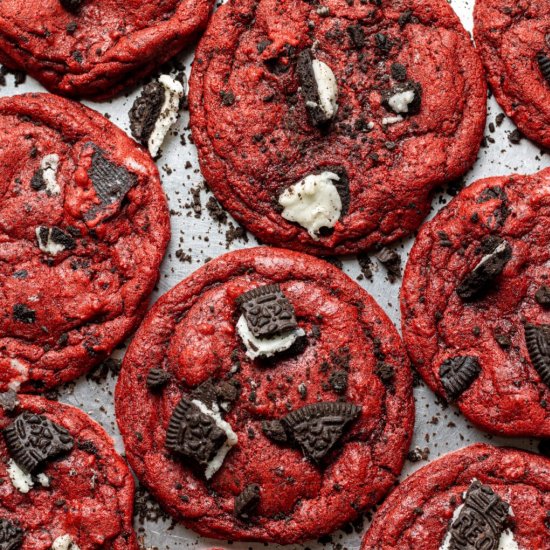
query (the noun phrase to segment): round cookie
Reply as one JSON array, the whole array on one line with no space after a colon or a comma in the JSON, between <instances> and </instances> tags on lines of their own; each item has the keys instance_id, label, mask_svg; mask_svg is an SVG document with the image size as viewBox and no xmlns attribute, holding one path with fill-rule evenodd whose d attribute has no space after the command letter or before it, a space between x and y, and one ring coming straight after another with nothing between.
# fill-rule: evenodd
<instances>
[{"instance_id":1,"label":"round cookie","mask_svg":"<svg viewBox=\"0 0 550 550\"><path fill-rule=\"evenodd\" d=\"M550 437L550 168L532 176L515 175L481 180L466 188L433 219L421 228L406 267L401 295L403 337L413 363L432 390L456 404L469 421L488 431L513 436Z\"/></svg>"},{"instance_id":2,"label":"round cookie","mask_svg":"<svg viewBox=\"0 0 550 550\"><path fill-rule=\"evenodd\" d=\"M203 173L209 185L224 207L262 241L313 254L348 254L393 241L414 231L428 212L433 187L462 175L476 159L484 128L486 109L486 87L482 66L465 30L446 0L387 0L380 2L333 0L318 2L278 0L231 0L216 12L197 50L190 81L191 125Z\"/></svg>"},{"instance_id":3,"label":"round cookie","mask_svg":"<svg viewBox=\"0 0 550 550\"><path fill-rule=\"evenodd\" d=\"M126 354L115 395L116 411L128 458L137 476L174 518L204 536L234 540L253 540L285 544L313 538L333 531L379 501L397 480L412 436L414 417L411 372L398 333L380 308L367 293L336 268L323 261L294 252L268 248L254 248L227 254L208 263L161 298L148 314Z\"/></svg>"},{"instance_id":4,"label":"round cookie","mask_svg":"<svg viewBox=\"0 0 550 550\"><path fill-rule=\"evenodd\" d=\"M453 548L498 550L538 549L547 550L550 546L550 461L542 456L510 448L501 448L479 444L449 454L427 465L404 481L386 500L377 513L372 524L363 541L362 550L391 550L396 549L449 550Z\"/></svg>"},{"instance_id":5,"label":"round cookie","mask_svg":"<svg viewBox=\"0 0 550 550\"><path fill-rule=\"evenodd\" d=\"M125 2L114 0L43 0L37 3L18 0L6 0L0 3L0 61L9 67L25 70L51 91L65 96L99 99L108 99L148 75L192 42L205 27L213 4L213 0L178 0L154 1L132 0Z\"/></svg>"},{"instance_id":6,"label":"round cookie","mask_svg":"<svg viewBox=\"0 0 550 550\"><path fill-rule=\"evenodd\" d=\"M0 138L3 144L0 154L2 175L0 181L0 390L40 391L76 378L101 361L126 338L144 314L148 297L158 278L159 267L169 238L169 214L157 169L151 157L121 131L96 112L74 103L46 93L0 99Z\"/></svg>"},{"instance_id":7,"label":"round cookie","mask_svg":"<svg viewBox=\"0 0 550 550\"><path fill-rule=\"evenodd\" d=\"M474 30L476 44L486 70L490 86L498 102L505 112L525 135L546 148L550 146L550 3L532 0L476 0L474 16L475 23Z\"/></svg>"},{"instance_id":8,"label":"round cookie","mask_svg":"<svg viewBox=\"0 0 550 550\"><path fill-rule=\"evenodd\" d=\"M134 479L128 467L116 452L110 438L98 424L78 409L39 397L2 394L0 414L0 456L0 477L2 482L0 496L0 539L3 548L27 550L72 549L89 550L107 548L115 550L139 550L133 526Z\"/></svg>"}]
</instances>

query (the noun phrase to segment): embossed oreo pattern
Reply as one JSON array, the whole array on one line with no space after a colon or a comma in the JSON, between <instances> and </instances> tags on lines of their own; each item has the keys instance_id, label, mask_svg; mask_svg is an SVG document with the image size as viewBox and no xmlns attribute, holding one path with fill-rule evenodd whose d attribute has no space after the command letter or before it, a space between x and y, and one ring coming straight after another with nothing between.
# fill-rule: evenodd
<instances>
[{"instance_id":1,"label":"embossed oreo pattern","mask_svg":"<svg viewBox=\"0 0 550 550\"><path fill-rule=\"evenodd\" d=\"M361 412L361 407L350 403L338 402L321 402L307 405L288 414L279 421L264 422L262 427L265 434L276 442L285 442L289 438L299 445L305 456L314 462L319 463L334 446L344 433L346 428Z\"/></svg>"},{"instance_id":2,"label":"embossed oreo pattern","mask_svg":"<svg viewBox=\"0 0 550 550\"><path fill-rule=\"evenodd\" d=\"M170 450L193 460L201 466L206 466L226 440L226 434L219 428L211 417L204 413L192 402L183 398L174 410L167 430L166 441L166 447Z\"/></svg>"},{"instance_id":3,"label":"embossed oreo pattern","mask_svg":"<svg viewBox=\"0 0 550 550\"><path fill-rule=\"evenodd\" d=\"M14 460L25 470L30 473L34 471L43 464L48 461L72 450L74 442L72 437L66 429L43 416L27 412L23 412L9 426L4 429L4 437L9 451Z\"/></svg>"},{"instance_id":4,"label":"embossed oreo pattern","mask_svg":"<svg viewBox=\"0 0 550 550\"><path fill-rule=\"evenodd\" d=\"M451 535L450 550L498 550L501 535L504 530L509 511L509 505L502 500L488 485L484 485L475 480L468 490L464 505L457 518L453 523L450 530Z\"/></svg>"},{"instance_id":5,"label":"embossed oreo pattern","mask_svg":"<svg viewBox=\"0 0 550 550\"><path fill-rule=\"evenodd\" d=\"M459 398L471 385L481 372L481 368L477 357L467 356L459 356L446 360L440 367L440 374L441 382L449 399L453 401Z\"/></svg>"},{"instance_id":6,"label":"embossed oreo pattern","mask_svg":"<svg viewBox=\"0 0 550 550\"><path fill-rule=\"evenodd\" d=\"M249 329L256 338L266 338L295 329L297 325L293 307L283 293L278 285L267 285L247 292L237 299L237 303L240 307L245 317Z\"/></svg>"},{"instance_id":7,"label":"embossed oreo pattern","mask_svg":"<svg viewBox=\"0 0 550 550\"><path fill-rule=\"evenodd\" d=\"M22 546L24 533L22 529L10 521L5 519L0 519L0 550L18 550Z\"/></svg>"},{"instance_id":8,"label":"embossed oreo pattern","mask_svg":"<svg viewBox=\"0 0 550 550\"><path fill-rule=\"evenodd\" d=\"M544 383L550 387L550 325L537 326L531 323L525 323L525 335L526 343L530 358L534 368L536 369Z\"/></svg>"}]
</instances>

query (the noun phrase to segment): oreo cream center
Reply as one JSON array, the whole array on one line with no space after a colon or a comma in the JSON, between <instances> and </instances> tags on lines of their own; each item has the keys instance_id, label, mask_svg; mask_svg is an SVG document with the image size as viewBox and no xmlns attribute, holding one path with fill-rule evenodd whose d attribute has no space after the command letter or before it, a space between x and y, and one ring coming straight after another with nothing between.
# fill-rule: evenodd
<instances>
[{"instance_id":1,"label":"oreo cream center","mask_svg":"<svg viewBox=\"0 0 550 550\"><path fill-rule=\"evenodd\" d=\"M339 219L342 212L342 200L334 181L338 182L341 178L336 174L328 170L319 174L311 174L285 190L280 196L278 202L283 208L282 215L286 220L297 223L306 229L311 237L315 240L319 240L319 231L323 228L333 228Z\"/></svg>"},{"instance_id":2,"label":"oreo cream center","mask_svg":"<svg viewBox=\"0 0 550 550\"><path fill-rule=\"evenodd\" d=\"M246 348L246 355L253 360L259 357L271 357L279 353L287 350L291 348L298 338L305 336L305 332L300 328L281 334L266 338L258 338L250 331L245 317L242 314L236 325L237 331L243 342Z\"/></svg>"}]
</instances>

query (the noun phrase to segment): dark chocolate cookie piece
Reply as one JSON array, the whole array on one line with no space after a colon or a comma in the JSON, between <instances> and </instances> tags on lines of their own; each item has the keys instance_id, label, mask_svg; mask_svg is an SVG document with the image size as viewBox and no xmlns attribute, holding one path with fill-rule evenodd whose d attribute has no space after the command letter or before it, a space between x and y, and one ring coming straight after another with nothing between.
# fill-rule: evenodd
<instances>
[{"instance_id":1,"label":"dark chocolate cookie piece","mask_svg":"<svg viewBox=\"0 0 550 550\"><path fill-rule=\"evenodd\" d=\"M459 398L472 384L481 372L481 368L476 357L468 356L458 356L447 360L440 366L440 374L441 382L449 399L453 401Z\"/></svg>"},{"instance_id":2,"label":"dark chocolate cookie piece","mask_svg":"<svg viewBox=\"0 0 550 550\"><path fill-rule=\"evenodd\" d=\"M165 98L165 91L163 86L157 80L146 85L140 95L133 104L129 114L131 131L134 138L142 144L146 144L150 137L161 111Z\"/></svg>"},{"instance_id":3,"label":"dark chocolate cookie piece","mask_svg":"<svg viewBox=\"0 0 550 550\"><path fill-rule=\"evenodd\" d=\"M24 531L15 523L5 519L0 519L0 550L17 550L22 547Z\"/></svg>"},{"instance_id":4,"label":"dark chocolate cookie piece","mask_svg":"<svg viewBox=\"0 0 550 550\"><path fill-rule=\"evenodd\" d=\"M525 335L526 343L530 358L533 366L539 374L543 382L550 388L550 325L544 325L538 326L531 323L526 323L525 328Z\"/></svg>"},{"instance_id":5,"label":"dark chocolate cookie piece","mask_svg":"<svg viewBox=\"0 0 550 550\"><path fill-rule=\"evenodd\" d=\"M548 338L550 318L546 303L550 258L550 169L528 176L515 175L478 181L462 191L420 230L407 264L401 294L401 304L403 335L413 363L431 389L455 404L469 421L487 431L514 436L550 437L550 358Z\"/></svg>"},{"instance_id":6,"label":"dark chocolate cookie piece","mask_svg":"<svg viewBox=\"0 0 550 550\"><path fill-rule=\"evenodd\" d=\"M13 459L27 472L31 473L48 461L72 450L74 443L73 439L66 429L43 416L25 412L15 419L3 432L8 450Z\"/></svg>"},{"instance_id":7,"label":"dark chocolate cookie piece","mask_svg":"<svg viewBox=\"0 0 550 550\"><path fill-rule=\"evenodd\" d=\"M238 297L237 302L246 320L249 329L256 338L265 338L274 336L289 331L296 329L297 325L293 306L285 296L281 290L279 285L267 285L250 290Z\"/></svg>"},{"instance_id":8,"label":"dark chocolate cookie piece","mask_svg":"<svg viewBox=\"0 0 550 550\"><path fill-rule=\"evenodd\" d=\"M261 494L261 490L259 484L249 484L235 499L235 514L237 517L246 518L252 514L260 502Z\"/></svg>"},{"instance_id":9,"label":"dark chocolate cookie piece","mask_svg":"<svg viewBox=\"0 0 550 550\"><path fill-rule=\"evenodd\" d=\"M496 278L502 272L512 255L512 249L509 243L502 239L497 239L490 251L485 254L470 273L466 276L457 289L457 294L465 301L475 299L486 291L490 285L493 285Z\"/></svg>"},{"instance_id":10,"label":"dark chocolate cookie piece","mask_svg":"<svg viewBox=\"0 0 550 550\"><path fill-rule=\"evenodd\" d=\"M213 459L217 452L227 439L226 434L217 425L214 419L200 410L196 404L184 398L179 403L173 413L169 423L166 435L166 447L172 451L195 461L198 465L205 467Z\"/></svg>"}]
</instances>

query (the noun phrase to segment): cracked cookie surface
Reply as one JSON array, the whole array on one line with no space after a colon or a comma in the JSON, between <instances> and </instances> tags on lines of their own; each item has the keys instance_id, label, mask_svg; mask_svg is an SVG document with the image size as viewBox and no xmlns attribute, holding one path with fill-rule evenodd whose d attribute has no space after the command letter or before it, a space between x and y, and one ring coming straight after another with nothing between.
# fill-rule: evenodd
<instances>
[{"instance_id":1,"label":"cracked cookie surface","mask_svg":"<svg viewBox=\"0 0 550 550\"><path fill-rule=\"evenodd\" d=\"M546 148L550 146L550 4L534 0L476 0L474 16L475 22L474 32L476 43L486 70L489 82L496 99L505 112L525 135Z\"/></svg>"},{"instance_id":2,"label":"cracked cookie surface","mask_svg":"<svg viewBox=\"0 0 550 550\"><path fill-rule=\"evenodd\" d=\"M516 436L550 437L550 261L550 168L530 176L515 175L481 180L466 188L421 229L411 252L404 276L401 299L403 337L413 364L433 391L455 403L468 420L487 431Z\"/></svg>"},{"instance_id":3,"label":"cracked cookie surface","mask_svg":"<svg viewBox=\"0 0 550 550\"><path fill-rule=\"evenodd\" d=\"M21 550L49 550L56 541L59 548L69 548L71 542L82 550L139 550L133 526L134 479L127 465L114 449L113 442L99 425L78 409L39 397L19 395L17 399L19 403L10 413L0 408L0 430L5 431L18 417L38 415L44 421L52 422L66 432L71 441L71 449L49 461L33 473L32 479L21 486L20 476L14 475L13 459L6 445L6 436L0 436L0 477L2 481L0 500L0 526L5 535L4 527L9 526L12 538L22 537ZM61 541L68 541L66 546L61 545Z\"/></svg>"},{"instance_id":4,"label":"cracked cookie surface","mask_svg":"<svg viewBox=\"0 0 550 550\"><path fill-rule=\"evenodd\" d=\"M352 253L389 242L412 232L427 213L433 187L462 175L475 160L483 132L486 108L486 86L481 63L457 16L444 0L357 2L330 0L322 4L281 0L230 0L216 12L198 48L190 81L191 124L203 175L224 207L262 241L315 254ZM329 200L320 200L305 211L312 216L324 211L326 218L306 227L303 213L289 212L287 191L312 176L320 176L325 189L327 177L338 183ZM310 189L310 202L317 197Z\"/></svg>"},{"instance_id":5,"label":"cracked cookie surface","mask_svg":"<svg viewBox=\"0 0 550 550\"><path fill-rule=\"evenodd\" d=\"M169 237L169 214L157 169L151 158L120 130L99 114L76 103L46 93L0 99L0 122L2 173L0 187L0 390L40 391L76 378L104 359L132 330L144 314L147 298L158 278L159 268Z\"/></svg>"},{"instance_id":6,"label":"cracked cookie surface","mask_svg":"<svg viewBox=\"0 0 550 550\"><path fill-rule=\"evenodd\" d=\"M505 529L501 535L506 539L509 545L499 545L499 537L490 532L483 544L488 548L528 548L546 550L550 549L550 485L549 481L550 461L542 456L510 448L500 448L479 444L446 455L423 468L405 480L386 500L377 513L372 524L363 541L362 550L391 550L395 548L409 549L439 550L453 547L444 544L460 511L467 507L465 495L476 481L484 485L491 503L499 499L512 511L506 519ZM460 530L469 531L468 538L475 541L478 533L487 533L487 525L496 528L493 519L494 504L489 504L479 516L477 512L470 514L471 521L458 522L454 529L460 537ZM456 548L475 548L462 541Z\"/></svg>"},{"instance_id":7,"label":"cracked cookie surface","mask_svg":"<svg viewBox=\"0 0 550 550\"><path fill-rule=\"evenodd\" d=\"M414 419L411 372L396 329L369 295L335 267L311 257L279 249L255 248L227 254L211 261L162 297L146 317L125 357L115 396L117 418L129 460L137 475L173 517L205 536L224 539L292 543L329 533L371 507L383 497L399 476L412 434ZM249 307L255 324L270 292L272 297L269 315L284 316L288 325L290 303L303 338L294 347L268 358L250 360L236 327L243 299L261 300L261 307ZM280 309L281 292L289 302ZM280 325L274 322L271 329L276 331ZM218 462L225 444L227 451ZM167 374L159 377L159 368Z\"/></svg>"},{"instance_id":8,"label":"cracked cookie surface","mask_svg":"<svg viewBox=\"0 0 550 550\"><path fill-rule=\"evenodd\" d=\"M43 0L37 4L19 0L8 0L0 4L0 61L8 67L24 70L41 82L49 90L62 95L106 100L147 76L192 42L205 27L213 4L212 0L131 0L124 2L116 0L87 0L76 2L73 10L67 1Z\"/></svg>"}]
</instances>

